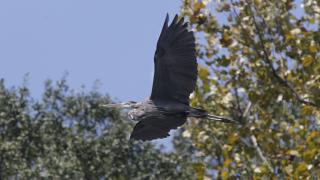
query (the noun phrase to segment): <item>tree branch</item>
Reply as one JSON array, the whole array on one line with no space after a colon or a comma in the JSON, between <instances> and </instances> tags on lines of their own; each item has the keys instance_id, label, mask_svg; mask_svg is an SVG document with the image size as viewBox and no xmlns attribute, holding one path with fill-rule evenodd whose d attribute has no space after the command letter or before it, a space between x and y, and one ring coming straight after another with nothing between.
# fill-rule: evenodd
<instances>
[{"instance_id":1,"label":"tree branch","mask_svg":"<svg viewBox=\"0 0 320 180\"><path fill-rule=\"evenodd\" d=\"M251 109L252 105L252 102L249 102L242 116L242 117L246 117L248 120L248 114Z\"/></svg>"},{"instance_id":2,"label":"tree branch","mask_svg":"<svg viewBox=\"0 0 320 180\"><path fill-rule=\"evenodd\" d=\"M253 146L256 150L258 153L258 155L262 161L266 164L270 172L274 172L272 166L264 155L257 142L257 140L255 136L256 135L251 135L250 137L251 143L252 141ZM248 119L249 117L249 113L252 107L252 103L250 102L249 102L243 114L243 118L244 117ZM243 143L244 141L247 146L247 144L244 139L243 141Z\"/></svg>"},{"instance_id":3,"label":"tree branch","mask_svg":"<svg viewBox=\"0 0 320 180\"><path fill-rule=\"evenodd\" d=\"M320 106L315 103L314 102L303 99L295 89L291 83L281 77L277 72L272 63L272 62L268 56L268 53L265 44L266 44L262 34L262 32L254 16L254 12L252 11L251 6L252 3L247 0L246 0L247 4L251 7L249 7L250 11L250 15L253 20L254 25L258 35L260 45L262 49L263 53L263 55L256 50L258 49L254 48L254 49L259 57L265 61L271 70L273 76L277 79L279 83L283 85L290 90L290 91L297 100L301 103L312 106L316 107L320 107ZM254 5L253 6L255 9L257 11ZM263 21L265 20L262 17ZM237 16L239 15L237 14L236 14Z\"/></svg>"},{"instance_id":4,"label":"tree branch","mask_svg":"<svg viewBox=\"0 0 320 180\"><path fill-rule=\"evenodd\" d=\"M273 168L266 158L263 154L263 153L259 146L258 145L256 137L253 135L251 135L250 138L254 146L257 151L259 156L264 162L267 166L270 172L274 172L273 169Z\"/></svg>"}]
</instances>

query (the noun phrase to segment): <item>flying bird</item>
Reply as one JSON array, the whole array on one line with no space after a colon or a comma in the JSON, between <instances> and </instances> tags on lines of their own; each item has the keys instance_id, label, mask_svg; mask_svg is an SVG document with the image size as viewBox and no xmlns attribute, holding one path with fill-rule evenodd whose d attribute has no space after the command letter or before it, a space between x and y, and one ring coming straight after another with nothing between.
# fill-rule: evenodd
<instances>
[{"instance_id":1,"label":"flying bird","mask_svg":"<svg viewBox=\"0 0 320 180\"><path fill-rule=\"evenodd\" d=\"M188 117L201 118L209 119L223 122L232 123L236 121L227 118L208 114L205 110L189 106L189 96L195 89L197 78L197 63L195 51L195 42L194 33L188 30L188 23L184 23L184 18L179 19L177 14L171 23L168 27L169 18L168 13L158 40L154 57L154 73L152 90L150 98L142 102L136 102L132 101L124 103L114 104L105 104L104 107L115 108L113 107L127 108L132 109L127 113L130 120L138 121L131 134L130 139L142 140L144 141L168 137L171 129L175 129L184 124Z\"/></svg>"}]
</instances>

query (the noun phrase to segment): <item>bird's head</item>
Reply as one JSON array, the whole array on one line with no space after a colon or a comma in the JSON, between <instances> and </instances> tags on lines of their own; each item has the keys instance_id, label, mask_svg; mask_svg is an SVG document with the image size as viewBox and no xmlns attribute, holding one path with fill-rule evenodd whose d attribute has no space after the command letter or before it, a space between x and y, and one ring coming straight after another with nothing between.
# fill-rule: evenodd
<instances>
[{"instance_id":1,"label":"bird's head","mask_svg":"<svg viewBox=\"0 0 320 180\"><path fill-rule=\"evenodd\" d=\"M130 101L128 102L117 103L107 104L102 104L101 107L112 108L130 108L128 109L134 108L134 106L138 103L134 101Z\"/></svg>"}]
</instances>

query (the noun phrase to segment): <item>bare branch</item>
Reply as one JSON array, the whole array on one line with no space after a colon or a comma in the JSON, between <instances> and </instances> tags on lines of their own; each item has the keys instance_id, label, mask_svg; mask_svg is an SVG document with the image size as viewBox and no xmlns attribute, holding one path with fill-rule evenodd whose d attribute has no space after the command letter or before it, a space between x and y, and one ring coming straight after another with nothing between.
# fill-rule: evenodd
<instances>
[{"instance_id":1,"label":"bare branch","mask_svg":"<svg viewBox=\"0 0 320 180\"><path fill-rule=\"evenodd\" d=\"M257 142L257 140L255 136L256 135L252 135L251 134L250 139L252 143L254 148L255 148L258 153L258 155L262 161L266 164L270 172L274 172L272 166L264 155ZM249 113L252 107L252 103L250 102L249 102L243 114L243 118L244 116L247 120L249 117ZM252 146L247 144L245 140L242 141L249 147L253 147Z\"/></svg>"},{"instance_id":2,"label":"bare branch","mask_svg":"<svg viewBox=\"0 0 320 180\"><path fill-rule=\"evenodd\" d=\"M259 156L264 162L267 166L270 172L274 172L273 169L273 168L266 158L263 154L263 153L259 146L258 145L256 137L253 135L251 135L250 138L253 144L257 151Z\"/></svg>"},{"instance_id":3,"label":"bare branch","mask_svg":"<svg viewBox=\"0 0 320 180\"><path fill-rule=\"evenodd\" d=\"M243 117L247 118L248 120L248 113L250 112L252 105L252 104L253 103L249 102L242 116Z\"/></svg>"}]
</instances>

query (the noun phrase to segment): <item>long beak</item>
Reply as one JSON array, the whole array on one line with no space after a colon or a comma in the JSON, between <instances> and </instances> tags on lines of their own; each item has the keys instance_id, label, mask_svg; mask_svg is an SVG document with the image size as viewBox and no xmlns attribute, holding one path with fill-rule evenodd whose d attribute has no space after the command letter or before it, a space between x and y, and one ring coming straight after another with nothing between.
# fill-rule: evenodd
<instances>
[{"instance_id":1,"label":"long beak","mask_svg":"<svg viewBox=\"0 0 320 180\"><path fill-rule=\"evenodd\" d=\"M121 108L122 106L122 104L102 104L98 106L101 106L99 107L110 108Z\"/></svg>"}]
</instances>

